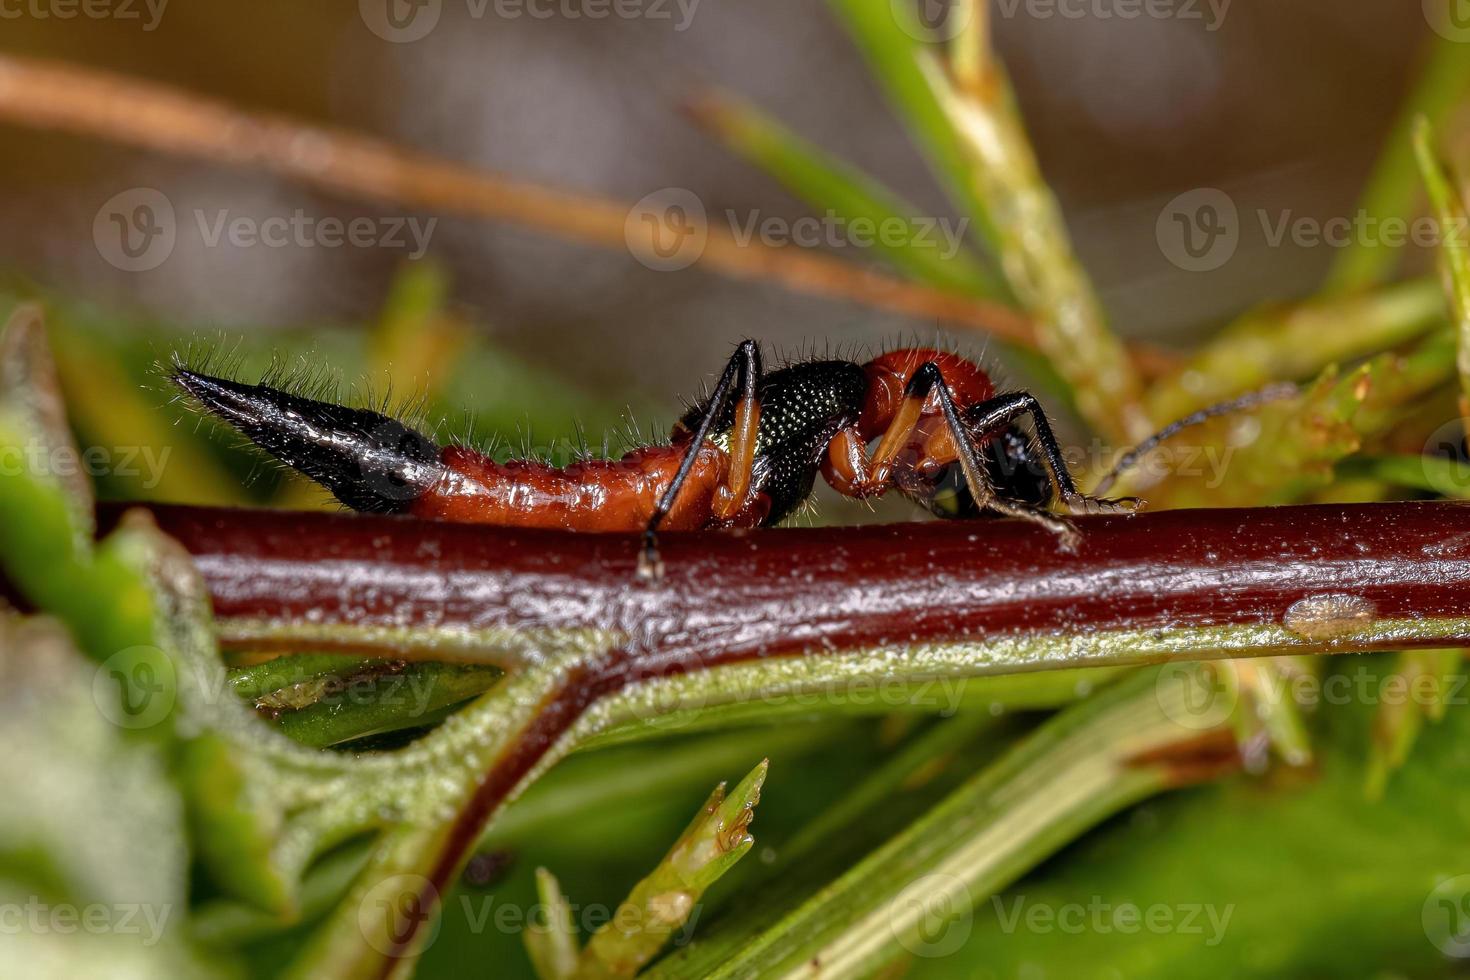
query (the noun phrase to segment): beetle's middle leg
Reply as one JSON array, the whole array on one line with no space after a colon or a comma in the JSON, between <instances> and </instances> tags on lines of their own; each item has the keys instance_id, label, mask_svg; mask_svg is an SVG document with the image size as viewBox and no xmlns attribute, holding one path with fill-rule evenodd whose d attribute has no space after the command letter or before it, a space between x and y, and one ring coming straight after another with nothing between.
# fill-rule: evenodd
<instances>
[{"instance_id":1,"label":"beetle's middle leg","mask_svg":"<svg viewBox=\"0 0 1470 980\"><path fill-rule=\"evenodd\" d=\"M756 341L748 339L742 342L727 364L712 392L676 474L662 493L645 529L638 567L639 578L656 579L662 575L662 564L658 554L656 533L659 525L674 506L715 421L721 415L734 391L739 390L729 442L730 465L725 483L716 490L713 515L723 520L731 519L750 503L755 453L760 417L758 387L762 372L760 351Z\"/></svg>"}]
</instances>

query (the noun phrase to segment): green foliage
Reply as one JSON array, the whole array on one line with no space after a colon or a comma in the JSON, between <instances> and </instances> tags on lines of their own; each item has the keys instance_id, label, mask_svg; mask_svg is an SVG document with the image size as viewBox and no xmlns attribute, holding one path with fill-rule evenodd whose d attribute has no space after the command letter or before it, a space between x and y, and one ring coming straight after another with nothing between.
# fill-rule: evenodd
<instances>
[{"instance_id":1,"label":"green foliage","mask_svg":"<svg viewBox=\"0 0 1470 980\"><path fill-rule=\"evenodd\" d=\"M473 819L481 780L576 668L625 638L608 634L524 638L540 660L526 672L302 651L222 662L206 597L190 560L139 512L96 540L92 496L75 443L168 452L157 468L99 475L96 492L126 499L320 506L322 496L292 480L243 482L254 461L176 419L150 375L158 351L188 346L193 326L149 323L19 285L0 298L14 313L0 343L0 453L37 462L0 468L0 569L34 614L0 611L0 908L139 910L145 931L0 930L0 962L44 965L49 975L381 977L387 975L532 977L865 974L904 967L919 975L1337 975L1380 965L1411 975L1449 975L1464 943L1435 916L1465 873L1463 651L1433 650L1354 660L1329 672L1294 657L1132 670L1125 643L1098 667L1075 669L1081 636L897 662L872 650L803 664L717 669L612 695L516 788L525 793L470 841L450 832ZM1466 496L1465 466L1444 452L1441 406L1464 392L1470 279L1463 242L1444 249L1445 284L1387 281L1400 256L1380 249L1345 252L1320 296L1245 314L1144 391L1130 353L1107 327L1032 154L978 3L946 52L891 4L833 0L832 7L975 238L950 259L897 244L883 258L913 280L1009 304L1032 319L1046 364L1096 433L1117 438L1279 379L1303 382L1301 395L1190 430L1190 448L1229 461L1228 482L1184 472L1128 476L1154 506L1256 506L1349 494ZM452 306L444 272L426 263L403 270L378 321L362 331L318 326L272 333L233 355L243 375L310 360L420 394L424 423L454 430L468 405L486 434L521 433L563 455L578 419L594 432L616 425L619 408L487 342ZM697 110L719 139L812 206L876 222L913 216L907 200L748 106L714 97ZM1448 128L1470 72L1465 45L1436 45L1363 199L1374 217L1407 216L1418 196L1416 161L1442 222L1465 216L1454 175L1416 115ZM803 697L831 682L892 681L884 702ZM1194 650L1251 652L1249 631L1196 638ZM1364 675L1346 704L1304 695ZM720 789L687 821L712 781L749 771L728 797ZM920 695L938 679L962 682L942 706ZM745 829L763 788L759 847Z\"/></svg>"},{"instance_id":2,"label":"green foliage","mask_svg":"<svg viewBox=\"0 0 1470 980\"><path fill-rule=\"evenodd\" d=\"M0 804L0 899L12 922L0 935L0 959L31 976L136 976L225 977L231 973L191 941L187 924L189 842L182 796L169 777L167 754L157 745L134 738L108 720L93 698L114 696L93 663L76 650L70 635L55 620L11 616L0 619L0 735L7 749L0 757L0 774L7 787Z\"/></svg>"},{"instance_id":3,"label":"green foliage","mask_svg":"<svg viewBox=\"0 0 1470 980\"><path fill-rule=\"evenodd\" d=\"M546 930L529 929L525 939L541 980L634 977L690 919L705 891L748 853L755 842L748 830L770 763L763 760L728 796L721 782L653 872L638 882L606 923L596 931L578 955L569 906L553 876L543 869L538 869L538 890L547 909Z\"/></svg>"},{"instance_id":4,"label":"green foliage","mask_svg":"<svg viewBox=\"0 0 1470 980\"><path fill-rule=\"evenodd\" d=\"M1463 795L1445 788L1463 785L1470 773L1470 712L1453 711L1399 772L1381 802L1363 805L1363 761L1375 708L1360 702L1332 706L1317 725L1318 762L1307 779L1278 778L1264 784L1238 780L1150 802L1073 849L1065 860L1046 864L1002 894L977 906L973 934L953 961L917 961L914 976L1018 977L1029 974L1086 978L1113 976L1277 977L1362 975L1381 965L1405 976L1456 976L1447 924L1454 929L1454 911L1436 899L1436 886L1465 874ZM1385 679L1383 663L1346 661L1337 674L1351 685Z\"/></svg>"}]
</instances>

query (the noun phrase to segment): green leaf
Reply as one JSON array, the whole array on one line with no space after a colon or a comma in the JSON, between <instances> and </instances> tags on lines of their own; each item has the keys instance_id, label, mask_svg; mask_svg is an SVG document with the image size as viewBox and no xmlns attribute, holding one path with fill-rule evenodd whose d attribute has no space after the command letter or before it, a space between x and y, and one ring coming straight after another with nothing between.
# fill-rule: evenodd
<instances>
[{"instance_id":1,"label":"green leaf","mask_svg":"<svg viewBox=\"0 0 1470 980\"><path fill-rule=\"evenodd\" d=\"M528 925L523 937L537 975L542 980L566 980L574 975L577 969L578 951L571 909L554 875L542 867L536 873L538 899L545 912L545 923Z\"/></svg>"},{"instance_id":2,"label":"green leaf","mask_svg":"<svg viewBox=\"0 0 1470 980\"><path fill-rule=\"evenodd\" d=\"M1313 778L1266 783L1241 778L1152 802L1035 872L978 909L968 941L950 957L912 960L914 978L1035 976L1091 978L1246 978L1356 976L1382 968L1404 976L1456 976L1454 931L1466 922L1454 903L1464 896L1467 855L1463 788L1470 779L1470 712L1451 712L1442 725L1429 729L1378 805L1363 802L1364 754L1373 711L1372 699L1334 697L1315 737L1320 754ZM1345 684L1322 692L1359 690L1355 679L1366 668L1371 679L1387 665L1354 658L1337 667Z\"/></svg>"},{"instance_id":3,"label":"green leaf","mask_svg":"<svg viewBox=\"0 0 1470 980\"><path fill-rule=\"evenodd\" d=\"M779 976L816 964L836 975L867 975L906 953L938 956L959 948L980 902L1084 830L1137 800L1212 772L1222 761L1201 750L1201 740L1212 733L1224 734L1225 704L1208 701L1198 708L1192 699L1201 682L1193 665L1174 665L1165 673L1153 669L1140 672L1048 720L1037 731L835 880L813 891L814 881L798 889L799 867L787 867L782 893L767 891L763 902L746 902L705 936L656 965L650 978Z\"/></svg>"},{"instance_id":4,"label":"green leaf","mask_svg":"<svg viewBox=\"0 0 1470 980\"><path fill-rule=\"evenodd\" d=\"M444 710L483 694L504 675L498 668L476 665L427 663L396 664L389 669L378 667L319 676L298 686L310 690L289 689L290 696L309 696L312 702L288 707L280 700L289 693L283 689L258 699L256 705L277 710L276 724L298 743L319 747L335 745L365 737L429 725L443 717Z\"/></svg>"},{"instance_id":5,"label":"green leaf","mask_svg":"<svg viewBox=\"0 0 1470 980\"><path fill-rule=\"evenodd\" d=\"M1190 356L1182 366L1152 387L1147 400L1150 417L1165 425L1193 412L1278 381L1296 381L1310 378L1332 364L1341 363L1401 345L1445 323L1445 307L1442 293L1434 282L1424 279L1340 297L1317 298L1293 304L1273 305L1243 315Z\"/></svg>"},{"instance_id":6,"label":"green leaf","mask_svg":"<svg viewBox=\"0 0 1470 980\"><path fill-rule=\"evenodd\" d=\"M580 956L575 976L585 978L632 977L649 962L689 918L704 892L746 855L755 842L748 829L767 774L768 762L763 760L727 795L721 783L657 867L636 885L608 922L593 935Z\"/></svg>"},{"instance_id":7,"label":"green leaf","mask_svg":"<svg viewBox=\"0 0 1470 980\"><path fill-rule=\"evenodd\" d=\"M1356 456L1343 460L1337 467L1338 474L1345 479L1367 479L1442 495L1454 499L1470 499L1470 467L1448 457L1412 454L1385 456Z\"/></svg>"},{"instance_id":8,"label":"green leaf","mask_svg":"<svg viewBox=\"0 0 1470 980\"><path fill-rule=\"evenodd\" d=\"M7 789L0 796L0 901L10 920L0 934L0 959L14 976L142 976L213 977L229 975L191 945L188 920L188 842L183 801L168 776L168 756L156 743L131 738L112 721L115 690L110 677L76 651L66 631L54 621L0 613L0 778Z\"/></svg>"},{"instance_id":9,"label":"green leaf","mask_svg":"<svg viewBox=\"0 0 1470 980\"><path fill-rule=\"evenodd\" d=\"M874 237L874 245L899 269L913 278L940 287L961 290L986 298L1005 299L1006 287L959 241L950 243L934 232L918 236L917 209L865 174L823 152L749 104L726 95L710 93L698 99L688 107L693 119L727 146L777 179L782 185L813 208L838 217L851 228L858 221L876 229L899 228L900 234L890 236L886 231ZM955 253L944 254L951 243Z\"/></svg>"},{"instance_id":10,"label":"green leaf","mask_svg":"<svg viewBox=\"0 0 1470 980\"><path fill-rule=\"evenodd\" d=\"M1357 208L1366 228L1381 228L1386 220L1408 221L1413 215L1420 198L1416 172L1415 130L1421 117L1435 128L1444 125L1462 105L1470 80L1470 48L1462 40L1434 35L1427 44L1425 64L1412 91L1400 107L1376 165ZM1404 251L1377 240L1358 239L1336 256L1323 288L1325 293L1345 293L1370 287L1390 278Z\"/></svg>"},{"instance_id":11,"label":"green leaf","mask_svg":"<svg viewBox=\"0 0 1470 980\"><path fill-rule=\"evenodd\" d=\"M1380 435L1401 418L1406 408L1452 379L1453 339L1446 333L1432 335L1408 352L1383 354L1344 374L1333 365L1297 398L1270 402L1251 412L1220 417L1192 428L1159 448L1159 457L1128 472L1119 482L1121 490L1144 494L1152 505L1170 507L1231 506L1289 503L1331 483L1337 463L1360 450L1365 440ZM1235 428L1249 421L1255 436L1241 445Z\"/></svg>"},{"instance_id":12,"label":"green leaf","mask_svg":"<svg viewBox=\"0 0 1470 980\"><path fill-rule=\"evenodd\" d=\"M808 854L818 860L821 852L866 820L874 810L894 805L905 789L933 778L938 770L954 762L954 756L975 743L981 735L1000 726L1000 719L988 713L971 712L940 720L896 751L877 769L867 776L847 794L828 805L821 814L781 847L782 860L788 865Z\"/></svg>"},{"instance_id":13,"label":"green leaf","mask_svg":"<svg viewBox=\"0 0 1470 980\"><path fill-rule=\"evenodd\" d=\"M1461 191L1459 177L1436 155L1434 130L1427 119L1420 118L1415 127L1414 145L1421 172L1439 221L1440 233L1440 262L1453 325L1458 339L1457 365L1461 390L1461 415L1470 415L1470 239L1470 221Z\"/></svg>"},{"instance_id":14,"label":"green leaf","mask_svg":"<svg viewBox=\"0 0 1470 980\"><path fill-rule=\"evenodd\" d=\"M314 679L351 673L364 666L391 662L377 658L332 654L307 654L280 655L269 660L230 670L228 676L230 687L239 698L254 700L270 694Z\"/></svg>"},{"instance_id":15,"label":"green leaf","mask_svg":"<svg viewBox=\"0 0 1470 980\"><path fill-rule=\"evenodd\" d=\"M914 11L903 4L872 3L867 0L829 0L831 7L867 59L871 70L911 135L928 160L945 191L976 224L982 239L994 248L998 238L985 203L976 194L961 141L919 65L918 56L924 46L916 39L926 34Z\"/></svg>"},{"instance_id":16,"label":"green leaf","mask_svg":"<svg viewBox=\"0 0 1470 980\"><path fill-rule=\"evenodd\" d=\"M25 307L14 315L0 342L0 451L29 462L0 472L0 562L11 580L36 607L62 620L99 667L98 706L120 730L159 744L181 784L202 858L218 882L241 896L282 912L290 908L295 869L262 857L274 848L286 811L298 805L303 788L279 781L271 762L294 763L319 775L332 769L332 760L317 761L270 730L231 695L215 650L207 597L187 555L140 514L126 515L118 528L94 549L90 498L83 483L66 477L75 449L66 430L39 313Z\"/></svg>"}]
</instances>

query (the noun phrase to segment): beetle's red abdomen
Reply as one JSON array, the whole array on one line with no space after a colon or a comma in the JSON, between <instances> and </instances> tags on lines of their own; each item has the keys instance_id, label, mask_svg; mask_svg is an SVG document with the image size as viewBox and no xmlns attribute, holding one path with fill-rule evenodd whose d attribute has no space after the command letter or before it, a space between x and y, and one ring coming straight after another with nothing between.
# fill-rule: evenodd
<instances>
[{"instance_id":1,"label":"beetle's red abdomen","mask_svg":"<svg viewBox=\"0 0 1470 980\"><path fill-rule=\"evenodd\" d=\"M508 526L615 532L643 531L662 493L672 480L687 448L686 443L637 449L616 460L591 460L558 467L540 461L516 460L500 463L466 447L450 446L441 451L445 472L439 483L414 501L410 513L420 517ZM687 481L661 527L671 530L699 529L711 521L713 492L725 477L729 457L713 444L706 444L697 456Z\"/></svg>"}]
</instances>

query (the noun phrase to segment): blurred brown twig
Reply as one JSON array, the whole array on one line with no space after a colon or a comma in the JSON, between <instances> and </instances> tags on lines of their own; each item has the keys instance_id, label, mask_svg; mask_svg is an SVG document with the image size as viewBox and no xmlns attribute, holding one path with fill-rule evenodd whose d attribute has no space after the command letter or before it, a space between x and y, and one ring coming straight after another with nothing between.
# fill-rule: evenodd
<instances>
[{"instance_id":1,"label":"blurred brown twig","mask_svg":"<svg viewBox=\"0 0 1470 980\"><path fill-rule=\"evenodd\" d=\"M282 116L249 112L169 86L56 61L0 54L0 121L85 135L234 166L259 168L331 192L380 202L501 221L570 240L616 250L629 250L626 230L632 208L623 202L597 196L565 192L399 148L383 141ZM777 247L753 240L742 244L730 230L711 224L696 265L738 279L775 282L793 290L853 302L896 313L979 330L1020 345L1035 347L1034 331L1028 317L1004 305L907 281L878 270L795 247Z\"/></svg>"}]
</instances>

